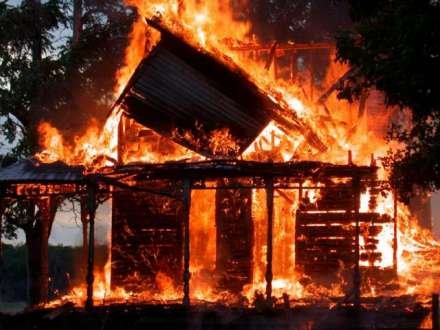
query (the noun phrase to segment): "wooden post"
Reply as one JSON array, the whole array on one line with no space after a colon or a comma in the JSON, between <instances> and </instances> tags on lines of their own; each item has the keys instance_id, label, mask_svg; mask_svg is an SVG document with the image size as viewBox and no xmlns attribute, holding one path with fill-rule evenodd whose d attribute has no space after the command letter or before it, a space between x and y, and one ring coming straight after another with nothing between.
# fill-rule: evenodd
<instances>
[{"instance_id":1,"label":"wooden post","mask_svg":"<svg viewBox=\"0 0 440 330\"><path fill-rule=\"evenodd\" d=\"M432 294L432 318L432 329L435 330L440 330L439 308L439 294L433 293L435 294Z\"/></svg>"},{"instance_id":2,"label":"wooden post","mask_svg":"<svg viewBox=\"0 0 440 330\"><path fill-rule=\"evenodd\" d=\"M184 180L183 189L183 197L184 217L183 221L184 231L184 260L183 283L183 293L184 291L183 304L184 306L189 307L190 305L190 242L190 217L191 195L191 180L187 178Z\"/></svg>"},{"instance_id":3,"label":"wooden post","mask_svg":"<svg viewBox=\"0 0 440 330\"><path fill-rule=\"evenodd\" d=\"M93 306L93 295L94 273L94 229L96 209L96 186L93 184L89 184L87 187L88 196L87 194L87 207L89 219L89 233L88 254L87 273L86 277L87 287L87 292L86 309L90 310Z\"/></svg>"},{"instance_id":4,"label":"wooden post","mask_svg":"<svg viewBox=\"0 0 440 330\"><path fill-rule=\"evenodd\" d=\"M359 218L360 196L360 179L357 177L353 177L352 179L353 189L354 203L355 237L355 264L353 286L354 284L354 305L356 308L360 308L361 285L360 262L360 244L359 240L360 230Z\"/></svg>"},{"instance_id":5,"label":"wooden post","mask_svg":"<svg viewBox=\"0 0 440 330\"><path fill-rule=\"evenodd\" d=\"M398 222L398 217L397 210L398 212L397 203L398 201L397 190L393 190L393 199L394 203L393 208L394 206L393 217L393 223L394 227L393 232L393 269L396 274L397 274L397 270L398 262L397 258L398 240L397 234L398 228L397 224L398 226L397 220Z\"/></svg>"},{"instance_id":6,"label":"wooden post","mask_svg":"<svg viewBox=\"0 0 440 330\"><path fill-rule=\"evenodd\" d=\"M271 302L272 296L272 287L273 273L272 268L273 246L273 200L274 196L273 183L273 178L266 178L266 192L267 214L267 239L266 272L265 276L266 282L266 298L268 302Z\"/></svg>"}]
</instances>

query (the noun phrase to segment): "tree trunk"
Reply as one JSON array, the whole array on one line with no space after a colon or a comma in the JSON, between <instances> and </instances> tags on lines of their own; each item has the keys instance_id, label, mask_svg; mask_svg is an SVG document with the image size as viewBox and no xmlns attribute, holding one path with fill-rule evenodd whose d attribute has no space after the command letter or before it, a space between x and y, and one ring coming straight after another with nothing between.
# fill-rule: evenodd
<instances>
[{"instance_id":1,"label":"tree trunk","mask_svg":"<svg viewBox=\"0 0 440 330\"><path fill-rule=\"evenodd\" d=\"M0 274L3 274L4 269L3 268L4 264L3 257L2 235L2 227L3 213L5 209L4 205L3 188L4 187L0 187ZM2 301L3 284L2 277L3 276L0 276L0 305Z\"/></svg>"},{"instance_id":2,"label":"tree trunk","mask_svg":"<svg viewBox=\"0 0 440 330\"><path fill-rule=\"evenodd\" d=\"M72 47L75 47L78 43L79 42L82 31L82 0L74 0L73 17L73 30L72 43Z\"/></svg>"},{"instance_id":3,"label":"tree trunk","mask_svg":"<svg viewBox=\"0 0 440 330\"><path fill-rule=\"evenodd\" d=\"M29 116L30 120L30 126L27 133L29 135L28 140L32 142L33 149L31 152L38 152L38 125L42 117L42 63L42 55L43 51L42 42L41 5L41 0L29 0L33 13L33 31L31 48L32 62L32 101L30 107L30 112Z\"/></svg>"},{"instance_id":4,"label":"tree trunk","mask_svg":"<svg viewBox=\"0 0 440 330\"><path fill-rule=\"evenodd\" d=\"M33 11L33 27L32 50L32 64L34 68L37 73L41 70L42 52L42 41L41 18L41 0L32 0L30 1Z\"/></svg>"},{"instance_id":5,"label":"tree trunk","mask_svg":"<svg viewBox=\"0 0 440 330\"><path fill-rule=\"evenodd\" d=\"M81 279L85 278L86 272L87 272L88 252L88 217L87 202L87 198L85 197L81 197L81 214L82 232L82 236L83 244L82 248L81 265Z\"/></svg>"},{"instance_id":6,"label":"tree trunk","mask_svg":"<svg viewBox=\"0 0 440 330\"><path fill-rule=\"evenodd\" d=\"M37 305L48 301L49 283L48 240L58 204L54 198L46 198L38 201L29 203L27 212L30 217L31 222L25 229L28 262L29 297L31 305ZM38 203L38 212L36 212L36 207Z\"/></svg>"}]
</instances>

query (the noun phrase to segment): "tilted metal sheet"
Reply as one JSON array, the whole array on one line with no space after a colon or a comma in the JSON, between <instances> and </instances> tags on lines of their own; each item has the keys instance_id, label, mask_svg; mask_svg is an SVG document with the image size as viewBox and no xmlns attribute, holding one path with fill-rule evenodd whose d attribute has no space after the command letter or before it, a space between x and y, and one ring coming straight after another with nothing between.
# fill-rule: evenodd
<instances>
[{"instance_id":1,"label":"tilted metal sheet","mask_svg":"<svg viewBox=\"0 0 440 330\"><path fill-rule=\"evenodd\" d=\"M149 57L142 62L131 81L122 98L122 105L127 115L143 125L148 127L199 153L209 156L213 155L210 146L210 140L213 132L222 129L227 129L236 142L238 149L234 152L241 153L254 140L270 120L264 108L270 103L266 96L262 95L243 77L204 54L193 49L176 39L169 41L169 37L163 39ZM181 138L190 132L191 139ZM231 154L219 154L215 156L231 156Z\"/></svg>"}]
</instances>

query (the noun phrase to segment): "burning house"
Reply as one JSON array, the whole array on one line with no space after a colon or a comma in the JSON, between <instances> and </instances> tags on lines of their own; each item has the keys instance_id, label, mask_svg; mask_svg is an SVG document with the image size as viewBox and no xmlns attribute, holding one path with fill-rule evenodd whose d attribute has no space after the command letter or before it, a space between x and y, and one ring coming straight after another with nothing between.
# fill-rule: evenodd
<instances>
[{"instance_id":1,"label":"burning house","mask_svg":"<svg viewBox=\"0 0 440 330\"><path fill-rule=\"evenodd\" d=\"M104 301L131 303L181 300L184 305L205 301L239 304L244 296L250 306L256 292L263 293L267 306L273 306L282 296L285 303L318 296L342 297L343 304L360 307L363 296L375 297L374 289L383 292L394 287L399 271L399 244L398 203L373 156L368 155L369 165L357 166L348 147L342 155L324 162L330 151L332 139L323 139L318 116L315 123L291 108L301 102L288 94L280 97L278 88L269 89L227 57L195 45L182 36L169 30L158 20L149 20L148 24L160 33L160 37L149 54L140 61L121 93L109 116L103 132L108 146L104 155L94 150L78 161L75 155L66 160L53 153L61 144L53 144L49 133L46 150L38 155L36 160L27 160L0 170L3 201L10 203L21 198L43 201L80 195L84 223L89 229L87 282L80 295L67 295L66 299L86 301L88 308ZM104 277L98 276L94 266L94 220L98 202L111 199L111 257ZM324 99L328 98L325 92L318 102L329 120L331 116ZM50 222L47 212L39 216L39 221ZM76 166L60 164L59 159ZM106 286L103 295L99 284Z\"/></svg>"}]
</instances>

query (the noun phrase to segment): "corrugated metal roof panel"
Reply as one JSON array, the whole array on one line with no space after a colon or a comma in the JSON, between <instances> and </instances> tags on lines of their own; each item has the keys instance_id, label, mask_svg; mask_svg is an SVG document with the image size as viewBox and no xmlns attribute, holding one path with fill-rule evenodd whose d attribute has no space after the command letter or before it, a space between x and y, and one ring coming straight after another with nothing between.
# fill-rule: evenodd
<instances>
[{"instance_id":1,"label":"corrugated metal roof panel","mask_svg":"<svg viewBox=\"0 0 440 330\"><path fill-rule=\"evenodd\" d=\"M209 156L213 156L210 146L210 139L214 131L227 128L239 147L235 150L223 150L223 154L214 156L236 156L244 150L270 121L267 108L276 106L243 76L229 68L212 57L193 48L171 34L162 34L162 39L155 49L140 65L132 78L121 99L122 105L127 115L144 125L199 153Z\"/></svg>"},{"instance_id":2,"label":"corrugated metal roof panel","mask_svg":"<svg viewBox=\"0 0 440 330\"><path fill-rule=\"evenodd\" d=\"M83 172L84 168L78 166L72 167L61 162L57 162L49 164L44 164L32 159L24 159L4 168L0 168L0 182L5 183L42 183L40 184L49 183L77 183L82 181L84 177Z\"/></svg>"}]
</instances>

